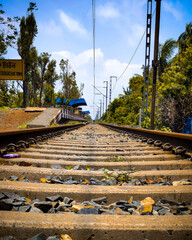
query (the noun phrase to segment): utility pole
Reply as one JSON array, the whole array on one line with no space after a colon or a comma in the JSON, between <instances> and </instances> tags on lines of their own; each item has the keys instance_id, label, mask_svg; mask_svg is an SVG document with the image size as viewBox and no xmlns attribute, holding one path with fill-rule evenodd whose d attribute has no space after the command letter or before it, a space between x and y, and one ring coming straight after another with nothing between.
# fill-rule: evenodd
<instances>
[{"instance_id":1,"label":"utility pole","mask_svg":"<svg viewBox=\"0 0 192 240\"><path fill-rule=\"evenodd\" d=\"M139 128L141 128L141 124L142 116L141 117L142 113L141 107L139 110Z\"/></svg>"},{"instance_id":2,"label":"utility pole","mask_svg":"<svg viewBox=\"0 0 192 240\"><path fill-rule=\"evenodd\" d=\"M105 86L106 90L106 112L107 112L108 98L108 81L104 81L105 84L106 82L106 88Z\"/></svg>"},{"instance_id":3,"label":"utility pole","mask_svg":"<svg viewBox=\"0 0 192 240\"><path fill-rule=\"evenodd\" d=\"M152 61L153 73L153 77L152 94L151 112L151 120L150 129L154 130L154 124L155 112L155 108L156 90L156 82L157 76L158 58L159 40L159 36L160 20L160 16L161 0L156 0L156 12L155 29L155 36L154 43L155 41L154 48L154 60Z\"/></svg>"},{"instance_id":4,"label":"utility pole","mask_svg":"<svg viewBox=\"0 0 192 240\"><path fill-rule=\"evenodd\" d=\"M100 98L100 119L102 115L102 100Z\"/></svg>"},{"instance_id":5,"label":"utility pole","mask_svg":"<svg viewBox=\"0 0 192 240\"><path fill-rule=\"evenodd\" d=\"M112 91L112 78L116 78L116 82L117 81L117 77L115 76L110 76L110 82L109 95L109 105L111 103Z\"/></svg>"},{"instance_id":6,"label":"utility pole","mask_svg":"<svg viewBox=\"0 0 192 240\"><path fill-rule=\"evenodd\" d=\"M147 116L148 98L149 81L149 77L150 59L150 55L151 37L151 33L152 15L152 0L148 0L147 5L147 13L146 30L146 38L145 55L145 61L144 78L144 85L143 102L143 122Z\"/></svg>"}]
</instances>

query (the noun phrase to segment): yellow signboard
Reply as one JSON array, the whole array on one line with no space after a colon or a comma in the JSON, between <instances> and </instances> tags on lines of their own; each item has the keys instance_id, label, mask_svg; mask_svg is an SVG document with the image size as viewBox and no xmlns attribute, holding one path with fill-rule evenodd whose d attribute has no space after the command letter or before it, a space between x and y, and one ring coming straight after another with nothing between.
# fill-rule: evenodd
<instances>
[{"instance_id":1,"label":"yellow signboard","mask_svg":"<svg viewBox=\"0 0 192 240\"><path fill-rule=\"evenodd\" d=\"M15 60L9 59L11 60L0 60L0 80L25 80L24 75L24 60Z\"/></svg>"}]
</instances>

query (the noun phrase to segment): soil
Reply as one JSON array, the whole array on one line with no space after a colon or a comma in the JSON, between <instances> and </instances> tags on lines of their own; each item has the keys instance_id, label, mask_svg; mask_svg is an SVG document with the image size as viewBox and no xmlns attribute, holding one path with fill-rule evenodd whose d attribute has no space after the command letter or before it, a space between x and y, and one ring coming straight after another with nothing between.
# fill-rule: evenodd
<instances>
[{"instance_id":1,"label":"soil","mask_svg":"<svg viewBox=\"0 0 192 240\"><path fill-rule=\"evenodd\" d=\"M18 130L18 126L29 123L31 121L40 114L42 113L40 112L25 112L25 109L8 109L10 110L6 110L0 111L0 131L7 131Z\"/></svg>"}]
</instances>

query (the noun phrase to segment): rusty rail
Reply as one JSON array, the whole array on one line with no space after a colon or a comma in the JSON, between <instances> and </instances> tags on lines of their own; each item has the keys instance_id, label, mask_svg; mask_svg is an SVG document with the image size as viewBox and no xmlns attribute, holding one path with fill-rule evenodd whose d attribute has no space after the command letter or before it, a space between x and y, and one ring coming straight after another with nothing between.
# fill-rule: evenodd
<instances>
[{"instance_id":1,"label":"rusty rail","mask_svg":"<svg viewBox=\"0 0 192 240\"><path fill-rule=\"evenodd\" d=\"M105 126L111 129L125 132L130 133L137 138L141 139L141 141L145 141L149 143L153 143L156 141L158 141L162 143L162 145L165 145L167 142L172 148L170 149L171 151L173 147L174 151L177 147L184 147L187 153L188 154L192 156L192 135L179 133L168 132L151 130L142 128L131 127L114 125L115 124L109 124L101 123L101 125ZM166 145L167 147L168 145L168 144Z\"/></svg>"},{"instance_id":2,"label":"rusty rail","mask_svg":"<svg viewBox=\"0 0 192 240\"><path fill-rule=\"evenodd\" d=\"M47 138L56 136L65 132L66 131L72 130L83 126L86 124L84 123L81 124L67 125L58 126L54 127L45 127L28 129L11 131L4 131L0 132L0 150L6 148L7 145L11 143L13 144L17 144L18 141L25 141L25 143L28 139L32 138L36 140L37 140L38 137L40 141Z\"/></svg>"}]
</instances>

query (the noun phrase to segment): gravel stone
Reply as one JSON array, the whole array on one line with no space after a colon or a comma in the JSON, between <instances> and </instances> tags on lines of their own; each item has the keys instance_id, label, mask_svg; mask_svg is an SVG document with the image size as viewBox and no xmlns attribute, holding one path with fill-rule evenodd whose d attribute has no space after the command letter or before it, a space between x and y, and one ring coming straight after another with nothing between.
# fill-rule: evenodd
<instances>
[{"instance_id":1,"label":"gravel stone","mask_svg":"<svg viewBox=\"0 0 192 240\"><path fill-rule=\"evenodd\" d=\"M103 202L106 203L107 201L107 197L103 197L94 199L90 200L98 204L102 204Z\"/></svg>"},{"instance_id":2,"label":"gravel stone","mask_svg":"<svg viewBox=\"0 0 192 240\"><path fill-rule=\"evenodd\" d=\"M40 209L33 206L32 206L29 212L39 213L43 213L44 212L40 210Z\"/></svg>"},{"instance_id":3,"label":"gravel stone","mask_svg":"<svg viewBox=\"0 0 192 240\"><path fill-rule=\"evenodd\" d=\"M52 196L46 197L45 201L55 202L60 201L61 201L62 203L63 199L60 195L54 195L56 196Z\"/></svg>"},{"instance_id":4,"label":"gravel stone","mask_svg":"<svg viewBox=\"0 0 192 240\"><path fill-rule=\"evenodd\" d=\"M99 214L99 209L97 208L84 208L80 209L77 213L78 214Z\"/></svg>"},{"instance_id":5,"label":"gravel stone","mask_svg":"<svg viewBox=\"0 0 192 240\"><path fill-rule=\"evenodd\" d=\"M52 207L52 203L51 202L43 201L42 202L38 202L34 203L34 207L38 208L45 213L47 213Z\"/></svg>"},{"instance_id":6,"label":"gravel stone","mask_svg":"<svg viewBox=\"0 0 192 240\"><path fill-rule=\"evenodd\" d=\"M11 236L7 236L3 237L0 237L0 240L17 240L15 237Z\"/></svg>"},{"instance_id":7,"label":"gravel stone","mask_svg":"<svg viewBox=\"0 0 192 240\"><path fill-rule=\"evenodd\" d=\"M12 199L3 199L5 200L1 200L0 203L0 210L6 211L10 211L13 207L13 203L12 205L13 201L10 200Z\"/></svg>"},{"instance_id":8,"label":"gravel stone","mask_svg":"<svg viewBox=\"0 0 192 240\"><path fill-rule=\"evenodd\" d=\"M39 234L38 234L31 238L27 239L28 240L46 240L46 237L44 233L43 232Z\"/></svg>"},{"instance_id":9,"label":"gravel stone","mask_svg":"<svg viewBox=\"0 0 192 240\"><path fill-rule=\"evenodd\" d=\"M24 206L20 206L18 209L18 211L23 212L29 212L31 207L32 206L26 205Z\"/></svg>"},{"instance_id":10,"label":"gravel stone","mask_svg":"<svg viewBox=\"0 0 192 240\"><path fill-rule=\"evenodd\" d=\"M106 182L106 183L111 186L114 185L118 184L117 183L116 179L114 178L110 178L104 181Z\"/></svg>"},{"instance_id":11,"label":"gravel stone","mask_svg":"<svg viewBox=\"0 0 192 240\"><path fill-rule=\"evenodd\" d=\"M71 204L69 203L73 202L74 199L66 197L64 197L63 202L66 204Z\"/></svg>"}]
</instances>

